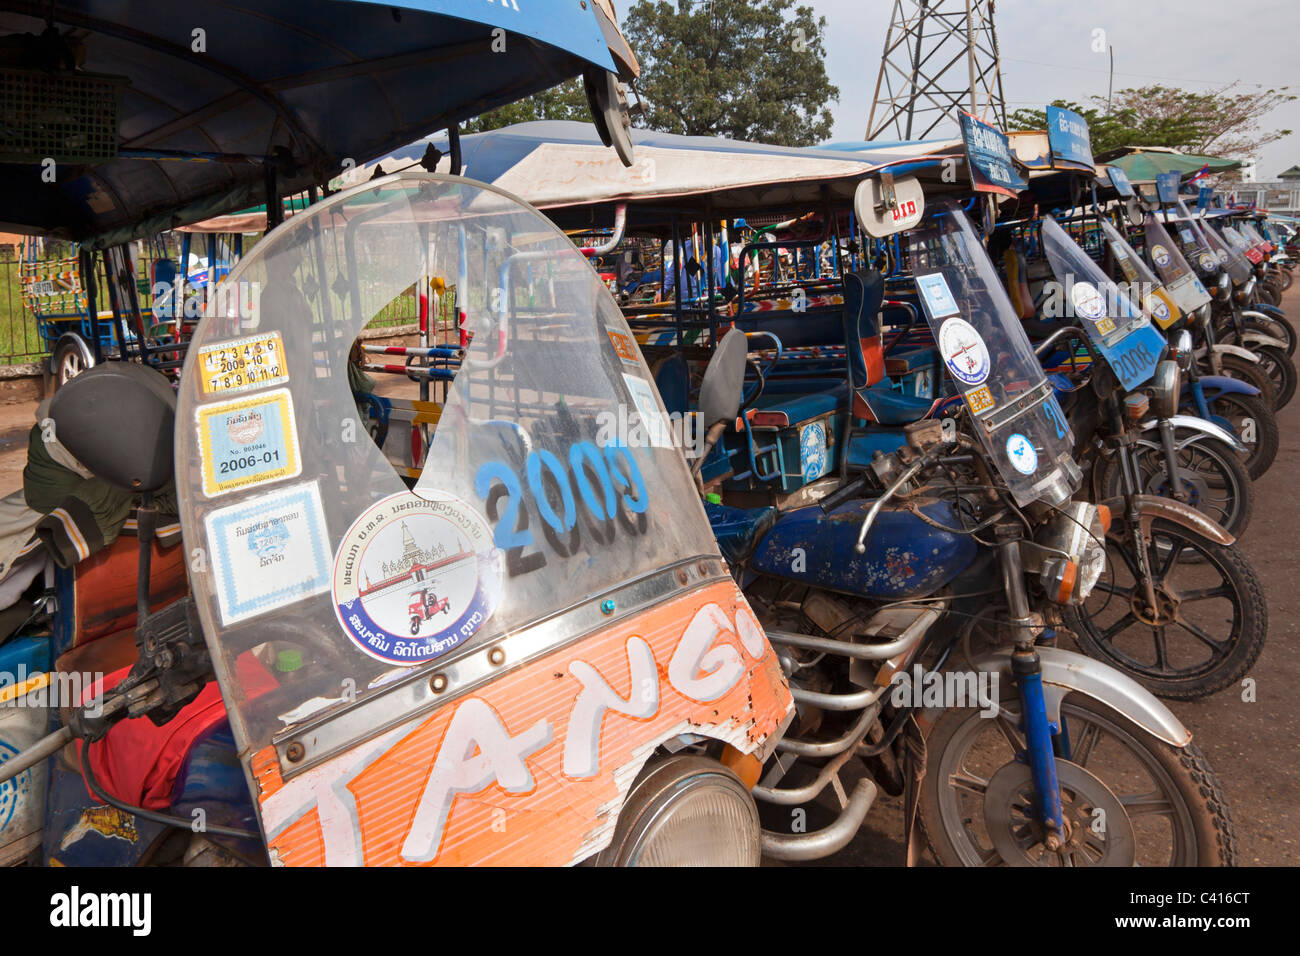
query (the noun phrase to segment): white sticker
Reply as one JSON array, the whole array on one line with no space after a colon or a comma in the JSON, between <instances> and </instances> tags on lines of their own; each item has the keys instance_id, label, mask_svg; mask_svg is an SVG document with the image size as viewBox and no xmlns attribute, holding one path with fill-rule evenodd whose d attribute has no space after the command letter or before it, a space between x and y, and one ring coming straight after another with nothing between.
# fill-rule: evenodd
<instances>
[{"instance_id":1,"label":"white sticker","mask_svg":"<svg viewBox=\"0 0 1300 956\"><path fill-rule=\"evenodd\" d=\"M951 318L944 322L939 331L938 343L947 368L958 381L967 386L975 386L984 382L990 372L990 360L987 348L979 334L971 324L960 318Z\"/></svg>"},{"instance_id":2,"label":"white sticker","mask_svg":"<svg viewBox=\"0 0 1300 956\"><path fill-rule=\"evenodd\" d=\"M1019 433L1014 433L1007 439L1006 448L1008 457L1013 467L1019 472L1025 475L1032 475L1038 467L1038 456L1031 442L1023 435Z\"/></svg>"},{"instance_id":3,"label":"white sticker","mask_svg":"<svg viewBox=\"0 0 1300 956\"><path fill-rule=\"evenodd\" d=\"M1169 251L1162 245L1157 244L1152 246L1152 258L1156 265L1162 268L1170 264L1171 258Z\"/></svg>"},{"instance_id":4,"label":"white sticker","mask_svg":"<svg viewBox=\"0 0 1300 956\"><path fill-rule=\"evenodd\" d=\"M648 382L637 376L624 373L623 377L632 396L643 428L651 445L655 447L673 447L672 431L660 410L654 391Z\"/></svg>"},{"instance_id":5,"label":"white sticker","mask_svg":"<svg viewBox=\"0 0 1300 956\"><path fill-rule=\"evenodd\" d=\"M940 272L916 277L915 282L919 291L924 298L932 317L937 319L954 314L958 311L958 307L952 295L945 278Z\"/></svg>"},{"instance_id":6,"label":"white sticker","mask_svg":"<svg viewBox=\"0 0 1300 956\"><path fill-rule=\"evenodd\" d=\"M1106 309L1104 299L1096 287L1087 282L1075 282L1071 289L1071 299L1075 310L1075 314L1095 323L1105 316Z\"/></svg>"},{"instance_id":7,"label":"white sticker","mask_svg":"<svg viewBox=\"0 0 1300 956\"><path fill-rule=\"evenodd\" d=\"M460 498L425 489L433 501L406 491L384 498L362 513L343 537L333 563L332 589L336 615L345 633L362 652L388 663L409 667L441 656L469 639L492 617L502 597L503 553L495 547L492 529L478 511Z\"/></svg>"},{"instance_id":8,"label":"white sticker","mask_svg":"<svg viewBox=\"0 0 1300 956\"><path fill-rule=\"evenodd\" d=\"M1199 257L1198 260L1202 268L1207 271L1213 270L1217 265L1215 257L1208 252L1202 252Z\"/></svg>"},{"instance_id":9,"label":"white sticker","mask_svg":"<svg viewBox=\"0 0 1300 956\"><path fill-rule=\"evenodd\" d=\"M221 618L224 626L286 606L329 589L331 555L318 484L314 481L285 488L211 512L205 519L206 538L213 557L213 570Z\"/></svg>"}]
</instances>

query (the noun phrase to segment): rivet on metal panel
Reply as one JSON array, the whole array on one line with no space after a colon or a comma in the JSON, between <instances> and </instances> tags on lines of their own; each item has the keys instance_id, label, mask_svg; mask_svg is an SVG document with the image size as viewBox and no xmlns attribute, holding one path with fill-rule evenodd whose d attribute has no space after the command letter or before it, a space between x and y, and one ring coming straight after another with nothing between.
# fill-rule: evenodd
<instances>
[{"instance_id":1,"label":"rivet on metal panel","mask_svg":"<svg viewBox=\"0 0 1300 956\"><path fill-rule=\"evenodd\" d=\"M707 576L708 572L708 567L706 562L702 561L697 565L699 573L702 577Z\"/></svg>"},{"instance_id":2,"label":"rivet on metal panel","mask_svg":"<svg viewBox=\"0 0 1300 956\"><path fill-rule=\"evenodd\" d=\"M489 651L488 658L489 662L494 666L501 666L505 661L505 653L503 649L499 647L494 647Z\"/></svg>"},{"instance_id":3,"label":"rivet on metal panel","mask_svg":"<svg viewBox=\"0 0 1300 956\"><path fill-rule=\"evenodd\" d=\"M686 569L684 568L678 570L677 577L678 582L683 585L687 584L688 580L688 575Z\"/></svg>"},{"instance_id":4,"label":"rivet on metal panel","mask_svg":"<svg viewBox=\"0 0 1300 956\"><path fill-rule=\"evenodd\" d=\"M286 750L286 758L291 762L295 763L301 761L305 755L305 749L301 743L296 741L289 744Z\"/></svg>"},{"instance_id":5,"label":"rivet on metal panel","mask_svg":"<svg viewBox=\"0 0 1300 956\"><path fill-rule=\"evenodd\" d=\"M601 610L603 614L608 615L612 614L615 610L616 606L614 599L605 599L601 605Z\"/></svg>"},{"instance_id":6,"label":"rivet on metal panel","mask_svg":"<svg viewBox=\"0 0 1300 956\"><path fill-rule=\"evenodd\" d=\"M446 675L440 673L433 676L430 680L430 688L433 693L439 694L446 690L448 682Z\"/></svg>"}]
</instances>

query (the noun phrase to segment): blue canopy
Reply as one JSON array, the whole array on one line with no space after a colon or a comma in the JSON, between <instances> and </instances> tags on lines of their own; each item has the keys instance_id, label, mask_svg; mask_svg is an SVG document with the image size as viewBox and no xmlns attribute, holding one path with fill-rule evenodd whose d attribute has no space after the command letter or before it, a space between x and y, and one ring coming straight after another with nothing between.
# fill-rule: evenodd
<instances>
[{"instance_id":1,"label":"blue canopy","mask_svg":"<svg viewBox=\"0 0 1300 956\"><path fill-rule=\"evenodd\" d=\"M70 237L95 246L109 245L264 201L268 164L274 168L282 194L323 182L351 161L357 165L415 138L555 85L593 66L628 77L636 71L635 59L609 17L605 0L566 4L451 0L402 0L390 4L361 0L260 0L256 3L158 0L63 0L51 6L42 0L11 0L0 14L0 63L20 67L65 68L74 60L81 71L125 77L118 157L96 166L54 166L55 182L41 164L0 163L0 229ZM14 105L0 103L0 153L5 153L6 115ZM50 8L60 37L42 35Z\"/></svg>"}]
</instances>

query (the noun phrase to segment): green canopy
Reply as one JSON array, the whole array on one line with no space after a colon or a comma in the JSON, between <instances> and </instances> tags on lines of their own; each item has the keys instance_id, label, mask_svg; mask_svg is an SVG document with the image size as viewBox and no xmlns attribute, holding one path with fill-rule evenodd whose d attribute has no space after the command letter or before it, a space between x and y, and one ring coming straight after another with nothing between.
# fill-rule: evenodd
<instances>
[{"instance_id":1,"label":"green canopy","mask_svg":"<svg viewBox=\"0 0 1300 956\"><path fill-rule=\"evenodd\" d=\"M1184 153L1161 147L1122 147L1098 154L1097 161L1117 166L1123 170L1131 182L1154 182L1159 174L1176 171L1184 176L1195 174L1208 165L1210 172L1218 172L1241 167L1241 161Z\"/></svg>"}]
</instances>

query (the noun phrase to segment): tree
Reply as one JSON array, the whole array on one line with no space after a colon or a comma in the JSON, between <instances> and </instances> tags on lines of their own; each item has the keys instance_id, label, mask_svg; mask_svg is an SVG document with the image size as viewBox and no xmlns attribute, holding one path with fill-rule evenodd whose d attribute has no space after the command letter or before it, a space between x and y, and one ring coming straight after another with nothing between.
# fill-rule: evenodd
<instances>
[{"instance_id":1,"label":"tree","mask_svg":"<svg viewBox=\"0 0 1300 956\"><path fill-rule=\"evenodd\" d=\"M1286 87L1244 93L1236 83L1201 93L1159 86L1123 89L1116 94L1109 112L1105 111L1105 97L1095 96L1090 99L1096 106L1090 108L1059 100L1051 104L1074 110L1088 119L1093 150L1098 153L1120 146L1161 146L1198 154L1242 158L1255 154L1261 147L1291 134L1292 130L1261 130L1264 118L1278 106L1296 99ZM1011 130L1045 128L1045 110L1019 109L1007 120Z\"/></svg>"},{"instance_id":2,"label":"tree","mask_svg":"<svg viewBox=\"0 0 1300 956\"><path fill-rule=\"evenodd\" d=\"M467 133L482 132L518 123L540 120L575 120L583 122L591 122L590 110L581 78L576 78L567 81L561 85L538 93L531 97L508 104L474 118L463 125L462 130Z\"/></svg>"},{"instance_id":3,"label":"tree","mask_svg":"<svg viewBox=\"0 0 1300 956\"><path fill-rule=\"evenodd\" d=\"M809 6L794 7L794 0L678 0L677 7L663 0L641 0L627 12L623 30L643 69L636 88L643 110L637 122L653 129L690 135L716 136L794 146L810 145L829 137L833 124L828 102L838 99L839 90L829 82L824 65L825 17L816 17Z\"/></svg>"}]
</instances>

